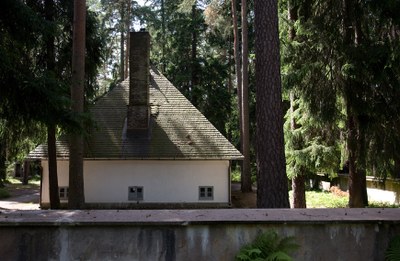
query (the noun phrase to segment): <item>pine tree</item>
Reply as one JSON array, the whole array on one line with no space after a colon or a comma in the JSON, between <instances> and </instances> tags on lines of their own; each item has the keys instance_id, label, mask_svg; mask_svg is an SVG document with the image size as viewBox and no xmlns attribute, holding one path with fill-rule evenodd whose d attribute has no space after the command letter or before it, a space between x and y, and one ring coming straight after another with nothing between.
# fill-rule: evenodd
<instances>
[{"instance_id":1,"label":"pine tree","mask_svg":"<svg viewBox=\"0 0 400 261\"><path fill-rule=\"evenodd\" d=\"M262 208L286 208L290 207L289 202L284 150L283 124L282 101L280 72L279 51L278 16L277 1L265 1L255 0L255 7L256 56L256 74L257 124L257 207Z\"/></svg>"},{"instance_id":2,"label":"pine tree","mask_svg":"<svg viewBox=\"0 0 400 261\"><path fill-rule=\"evenodd\" d=\"M73 40L72 61L72 84L71 89L72 111L76 113L83 113L84 95L85 58L85 46L86 10L86 0L74 0L74 7ZM69 161L69 190L68 207L71 209L82 209L85 203L84 192L83 161L83 135L78 133L71 133L70 135L69 148L70 152Z\"/></svg>"}]
</instances>

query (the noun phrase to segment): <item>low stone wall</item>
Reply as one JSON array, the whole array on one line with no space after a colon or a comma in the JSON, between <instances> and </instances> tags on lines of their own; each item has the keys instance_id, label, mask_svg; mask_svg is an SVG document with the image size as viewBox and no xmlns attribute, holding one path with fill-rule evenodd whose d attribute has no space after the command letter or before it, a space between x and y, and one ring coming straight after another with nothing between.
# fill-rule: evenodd
<instances>
[{"instance_id":1,"label":"low stone wall","mask_svg":"<svg viewBox=\"0 0 400 261\"><path fill-rule=\"evenodd\" d=\"M281 236L293 236L300 247L293 255L295 260L322 260L326 261L351 260L384 260L384 253L391 238L400 234L400 209L394 209L261 209L227 209L214 210L119 210L71 211L0 211L0 260L219 260L232 260L243 245L251 242L261 233L270 229L274 230Z\"/></svg>"},{"instance_id":2,"label":"low stone wall","mask_svg":"<svg viewBox=\"0 0 400 261\"><path fill-rule=\"evenodd\" d=\"M368 176L366 179L368 198L369 201L377 201L384 202L392 204L400 204L400 180L394 179L389 178L385 180L380 180L373 177ZM341 190L346 191L348 190L348 181L349 177L348 174L339 174L338 178L335 181Z\"/></svg>"}]
</instances>

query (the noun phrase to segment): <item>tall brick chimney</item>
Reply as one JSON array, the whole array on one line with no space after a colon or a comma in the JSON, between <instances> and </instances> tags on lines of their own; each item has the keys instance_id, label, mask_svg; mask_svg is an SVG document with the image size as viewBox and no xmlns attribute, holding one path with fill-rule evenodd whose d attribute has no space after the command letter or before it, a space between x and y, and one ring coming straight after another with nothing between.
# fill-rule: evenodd
<instances>
[{"instance_id":1,"label":"tall brick chimney","mask_svg":"<svg viewBox=\"0 0 400 261\"><path fill-rule=\"evenodd\" d=\"M130 39L129 74L130 79L129 82L130 86L129 93L129 101L127 113L127 132L138 130L147 130L149 127L150 116L149 97L149 72L150 40L150 36L148 32L142 30L139 32L130 32Z\"/></svg>"}]
</instances>

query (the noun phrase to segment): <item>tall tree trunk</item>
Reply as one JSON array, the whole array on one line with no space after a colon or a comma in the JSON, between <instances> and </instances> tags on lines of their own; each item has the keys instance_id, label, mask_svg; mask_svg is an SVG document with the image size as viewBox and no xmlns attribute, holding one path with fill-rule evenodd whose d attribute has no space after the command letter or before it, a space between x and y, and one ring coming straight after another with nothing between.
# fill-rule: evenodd
<instances>
[{"instance_id":1,"label":"tall tree trunk","mask_svg":"<svg viewBox=\"0 0 400 261\"><path fill-rule=\"evenodd\" d=\"M58 188L58 176L57 169L56 146L56 126L53 124L49 124L47 128L47 132L48 154L48 160L49 182L49 188L50 204L50 208L53 209L59 209L60 207L60 202Z\"/></svg>"},{"instance_id":2,"label":"tall tree trunk","mask_svg":"<svg viewBox=\"0 0 400 261\"><path fill-rule=\"evenodd\" d=\"M293 202L293 208L306 208L306 204L305 181L305 176L302 167L292 180ZM290 91L290 113L291 121L290 128L291 126L291 131L295 131L298 127L294 116L295 106L295 96L294 91ZM288 0L288 18L290 22L294 24L298 19L298 14L297 16L298 9L293 0ZM294 41L296 36L296 32L293 26L290 26L288 34L289 41Z\"/></svg>"},{"instance_id":3,"label":"tall tree trunk","mask_svg":"<svg viewBox=\"0 0 400 261\"><path fill-rule=\"evenodd\" d=\"M292 180L293 201L293 208L306 208L306 201L305 184L306 176L302 173L298 173Z\"/></svg>"},{"instance_id":4,"label":"tall tree trunk","mask_svg":"<svg viewBox=\"0 0 400 261\"><path fill-rule=\"evenodd\" d=\"M86 0L74 0L74 14L73 31L72 82L71 88L72 112L79 114L83 113L84 95L85 58L85 43L86 7ZM83 135L78 133L70 133L69 180L69 190L68 207L71 209L80 209L84 208L85 201L84 196L83 158Z\"/></svg>"},{"instance_id":5,"label":"tall tree trunk","mask_svg":"<svg viewBox=\"0 0 400 261\"><path fill-rule=\"evenodd\" d=\"M22 181L23 186L24 185L28 185L30 173L30 162L28 161L24 161L23 164Z\"/></svg>"},{"instance_id":6,"label":"tall tree trunk","mask_svg":"<svg viewBox=\"0 0 400 261\"><path fill-rule=\"evenodd\" d=\"M164 74L166 70L165 55L165 37L166 33L165 24L165 5L164 0L161 0L161 13L162 31L162 43L163 41L162 48L161 66L162 73Z\"/></svg>"},{"instance_id":7,"label":"tall tree trunk","mask_svg":"<svg viewBox=\"0 0 400 261\"><path fill-rule=\"evenodd\" d=\"M125 66L124 77L125 80L128 76L129 60L130 33L129 34L130 30L131 10L131 2L132 1L128 0L127 4L126 13L126 19L125 23L126 35L125 62Z\"/></svg>"},{"instance_id":8,"label":"tall tree trunk","mask_svg":"<svg viewBox=\"0 0 400 261\"><path fill-rule=\"evenodd\" d=\"M3 187L4 187L4 183L6 179L6 162L7 158L6 151L6 143L4 139L0 138L0 188Z\"/></svg>"},{"instance_id":9,"label":"tall tree trunk","mask_svg":"<svg viewBox=\"0 0 400 261\"><path fill-rule=\"evenodd\" d=\"M233 25L234 47L234 58L235 62L236 80L237 89L238 103L238 107L240 111L241 108L241 102L242 94L241 96L242 89L241 84L242 84L241 63L240 55L239 50L239 34L237 18L236 0L231 0L231 5ZM241 117L239 117L240 129L241 131L241 125L242 125L241 121ZM241 112L239 111L239 115L241 115Z\"/></svg>"},{"instance_id":10,"label":"tall tree trunk","mask_svg":"<svg viewBox=\"0 0 400 261\"><path fill-rule=\"evenodd\" d=\"M122 82L124 80L125 72L125 14L126 10L125 9L125 5L123 1L120 2L119 10L121 18L120 27L120 66L119 77Z\"/></svg>"},{"instance_id":11,"label":"tall tree trunk","mask_svg":"<svg viewBox=\"0 0 400 261\"><path fill-rule=\"evenodd\" d=\"M347 121L348 133L347 146L349 161L349 207L354 208L365 207L364 202L364 197L362 188L363 186L363 178L362 172L359 172L357 168L358 154L357 150L358 144L357 135L358 137L358 123L356 117L352 116L352 112L348 112L348 117L347 115L348 123Z\"/></svg>"},{"instance_id":12,"label":"tall tree trunk","mask_svg":"<svg viewBox=\"0 0 400 261\"><path fill-rule=\"evenodd\" d=\"M242 164L241 181L241 192L251 192L252 190L251 174L250 155L250 146L249 123L249 111L248 88L248 33L247 10L247 0L242 0L241 11L242 23L242 87L241 110L242 132L241 141L242 149L242 153L244 157Z\"/></svg>"},{"instance_id":13,"label":"tall tree trunk","mask_svg":"<svg viewBox=\"0 0 400 261\"><path fill-rule=\"evenodd\" d=\"M56 145L56 124L52 122L48 123L47 130L48 159L49 186L50 204L50 209L60 209L60 201L58 191L58 177L57 168ZM47 37L46 42L46 56L47 70L54 73L55 67L55 48L54 41L55 43L54 35L52 34ZM45 16L47 21L52 22L54 21L54 4L53 0L45 0Z\"/></svg>"},{"instance_id":14,"label":"tall tree trunk","mask_svg":"<svg viewBox=\"0 0 400 261\"><path fill-rule=\"evenodd\" d=\"M234 54L236 77L236 86L238 103L238 107L240 138L240 150L242 150L242 139L243 135L242 130L243 132L242 124L243 126L241 114L242 116L242 80L241 65L241 61L239 47L239 32L238 28L237 7L236 9L237 4L236 0L232 0L231 3L231 7L233 26L233 31L234 43L233 41L234 49ZM243 162L240 163L241 169L241 180L243 177Z\"/></svg>"},{"instance_id":15,"label":"tall tree trunk","mask_svg":"<svg viewBox=\"0 0 400 261\"><path fill-rule=\"evenodd\" d=\"M192 7L192 32L191 53L191 96L193 100L197 102L197 97L193 97L193 92L196 87L198 84L198 80L197 59L197 33L196 26L197 28L196 15L196 7L194 4Z\"/></svg>"},{"instance_id":16,"label":"tall tree trunk","mask_svg":"<svg viewBox=\"0 0 400 261\"><path fill-rule=\"evenodd\" d=\"M398 155L395 155L394 163L394 167L392 176L397 179L399 179L400 177L400 159Z\"/></svg>"},{"instance_id":17,"label":"tall tree trunk","mask_svg":"<svg viewBox=\"0 0 400 261\"><path fill-rule=\"evenodd\" d=\"M306 177L304 173L304 169L302 168L301 167L299 171L295 173L295 177L292 180L293 203L293 208L306 208L306 200L305 181ZM291 131L295 131L298 127L294 116L295 106L295 96L293 91L291 91L290 94L290 125ZM295 147L294 149L299 149Z\"/></svg>"},{"instance_id":18,"label":"tall tree trunk","mask_svg":"<svg viewBox=\"0 0 400 261\"><path fill-rule=\"evenodd\" d=\"M121 30L120 35L120 80L122 81L124 80L125 70L124 63L125 65L125 50L124 52L125 46L125 35L123 30Z\"/></svg>"},{"instance_id":19,"label":"tall tree trunk","mask_svg":"<svg viewBox=\"0 0 400 261\"><path fill-rule=\"evenodd\" d=\"M231 51L228 51L228 68L229 72L228 77L228 93L231 94L233 90L233 85L232 80L233 70L232 68L233 64L233 60L232 56ZM229 37L228 48L228 50L231 50L232 46L232 39L233 38Z\"/></svg>"},{"instance_id":20,"label":"tall tree trunk","mask_svg":"<svg viewBox=\"0 0 400 261\"><path fill-rule=\"evenodd\" d=\"M282 101L280 70L279 38L278 25L278 15L277 0L266 1L260 0L255 0L255 24L256 40L255 44L256 56L256 95L257 147L257 208L289 208L288 183L286 172L286 168L284 148Z\"/></svg>"},{"instance_id":21,"label":"tall tree trunk","mask_svg":"<svg viewBox=\"0 0 400 261\"><path fill-rule=\"evenodd\" d=\"M357 114L352 110L351 106L352 99L354 96L353 88L355 87L351 79L345 79L344 85L345 91L345 96L347 119L348 136L347 137L347 146L349 166L349 207L356 208L367 206L366 193L365 169L363 168L363 164L360 164L363 159L361 155L362 151L359 150L365 145L361 143L365 142L359 123ZM355 19L355 8L356 4L351 0L344 0L343 4L344 8L343 13L343 31L344 43L348 48L360 43L362 35L360 31L357 32L357 23Z\"/></svg>"}]
</instances>

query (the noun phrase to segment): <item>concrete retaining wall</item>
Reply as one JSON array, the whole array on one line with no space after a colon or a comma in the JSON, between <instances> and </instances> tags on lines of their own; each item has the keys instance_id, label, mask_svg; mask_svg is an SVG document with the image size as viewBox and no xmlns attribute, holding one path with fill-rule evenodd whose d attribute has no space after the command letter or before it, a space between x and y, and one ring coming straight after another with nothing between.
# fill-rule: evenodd
<instances>
[{"instance_id":1,"label":"concrete retaining wall","mask_svg":"<svg viewBox=\"0 0 400 261\"><path fill-rule=\"evenodd\" d=\"M280 236L294 236L300 247L293 255L296 260L322 260L326 261L353 260L384 260L384 253L391 238L400 234L400 211L396 209L320 209L296 210L292 209L276 210L247 210L226 209L222 210L120 210L72 211L0 211L0 260L219 260L233 260L241 247L250 242L259 234L270 229L277 231Z\"/></svg>"},{"instance_id":2,"label":"concrete retaining wall","mask_svg":"<svg viewBox=\"0 0 400 261\"><path fill-rule=\"evenodd\" d=\"M391 204L400 204L400 179L394 179L388 178L385 180L380 180L370 176L369 175L366 179L368 198L369 201L385 202ZM339 174L338 178L335 181L341 190L348 191L348 181L349 177L348 174Z\"/></svg>"}]
</instances>

